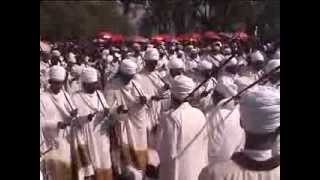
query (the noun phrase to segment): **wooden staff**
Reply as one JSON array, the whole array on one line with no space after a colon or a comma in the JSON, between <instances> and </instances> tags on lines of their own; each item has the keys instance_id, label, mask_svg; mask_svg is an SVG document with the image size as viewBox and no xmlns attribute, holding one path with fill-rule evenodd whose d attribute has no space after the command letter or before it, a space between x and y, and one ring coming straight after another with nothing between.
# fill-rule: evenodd
<instances>
[{"instance_id":1,"label":"wooden staff","mask_svg":"<svg viewBox=\"0 0 320 180\"><path fill-rule=\"evenodd\" d=\"M135 89L138 93L140 97L143 97L143 94L139 91L134 82L132 82L133 85ZM145 105L149 108L151 107L146 103Z\"/></svg>"},{"instance_id":2,"label":"wooden staff","mask_svg":"<svg viewBox=\"0 0 320 180\"><path fill-rule=\"evenodd\" d=\"M232 97L224 103L223 102L223 106L230 102L232 100L241 96L241 94L242 94L246 91L262 81L270 76L279 69L280 69L280 66L278 66L268 73L263 75L262 77L248 86L239 92L234 96Z\"/></svg>"}]
</instances>

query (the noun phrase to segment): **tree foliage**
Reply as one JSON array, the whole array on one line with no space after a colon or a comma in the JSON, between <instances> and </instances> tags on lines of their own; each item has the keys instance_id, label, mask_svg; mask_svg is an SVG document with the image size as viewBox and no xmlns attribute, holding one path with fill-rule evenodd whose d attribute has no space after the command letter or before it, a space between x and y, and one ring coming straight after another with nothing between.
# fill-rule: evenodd
<instances>
[{"instance_id":1,"label":"tree foliage","mask_svg":"<svg viewBox=\"0 0 320 180\"><path fill-rule=\"evenodd\" d=\"M114 32L119 32L125 34L129 34L132 32L132 28L128 22L127 17L120 14L117 10L116 4L114 2L92 1L81 2L69 1L41 1L40 4L40 30L41 34L51 39L58 40L60 39L77 38L83 39L91 37L96 34L97 30L111 30Z\"/></svg>"}]
</instances>

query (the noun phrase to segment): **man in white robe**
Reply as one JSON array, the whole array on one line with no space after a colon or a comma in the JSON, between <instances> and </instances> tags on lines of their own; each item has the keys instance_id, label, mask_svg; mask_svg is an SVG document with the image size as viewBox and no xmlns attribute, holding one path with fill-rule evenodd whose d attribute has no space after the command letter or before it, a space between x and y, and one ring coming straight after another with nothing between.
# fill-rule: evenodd
<instances>
[{"instance_id":1,"label":"man in white robe","mask_svg":"<svg viewBox=\"0 0 320 180\"><path fill-rule=\"evenodd\" d=\"M120 71L116 78L106 85L104 92L107 102L110 106L111 118L116 122L114 126L115 131L119 139L119 143L122 159L118 174L122 174L129 171L130 173L134 169L140 173L137 174L143 174L147 164L147 151L148 147L147 142L147 129L148 121L146 112L147 104L146 106L147 98L143 94L142 88L139 85L134 78L138 68L136 63L129 59L124 59L120 65Z\"/></svg>"},{"instance_id":2,"label":"man in white robe","mask_svg":"<svg viewBox=\"0 0 320 180\"><path fill-rule=\"evenodd\" d=\"M60 66L51 66L49 73L49 78L50 88L47 92L43 92L40 96L40 126L42 129L43 135L45 142L44 142L48 147L52 147L53 149L43 157L44 167L46 170L45 176L50 179L57 180L71 180L72 178L76 178L81 179L77 171L82 167L87 168L88 164L84 162L79 169L75 169L74 161L71 147L70 145L72 133L72 129L67 126L70 125L72 119L77 116L77 112L74 106L68 93L62 89L64 80L66 75L66 72L64 68Z\"/></svg>"},{"instance_id":3,"label":"man in white robe","mask_svg":"<svg viewBox=\"0 0 320 180\"><path fill-rule=\"evenodd\" d=\"M240 104L241 124L245 131L246 139L245 147L243 152L235 153L230 160L218 163L214 163L203 169L199 177L199 180L280 180L280 155L272 156L272 149L277 137L280 132L280 94L278 90L274 88L265 86L258 86L258 87L250 90L243 95L240 100Z\"/></svg>"},{"instance_id":4,"label":"man in white robe","mask_svg":"<svg viewBox=\"0 0 320 180\"><path fill-rule=\"evenodd\" d=\"M169 89L168 85L165 84L165 82L156 69L155 69L159 59L159 53L157 49L153 48L149 48L146 52L144 57L145 61L145 68L138 74L137 74L135 78L137 81L141 86L145 96L147 97L148 102L147 102L150 107L147 111L148 111L149 119L149 131L150 131L159 124L159 116L161 109L161 102L158 100L167 94L164 93Z\"/></svg>"},{"instance_id":5,"label":"man in white robe","mask_svg":"<svg viewBox=\"0 0 320 180\"><path fill-rule=\"evenodd\" d=\"M225 105L223 104L231 98L231 94L226 91L229 87L224 84L219 83L217 86L213 94L213 99L214 105L208 108L208 112L207 119L209 121L208 132L209 142L208 149L209 163L217 163L217 162L229 160L234 153L234 152L238 152L243 149L245 139L244 132L240 125L240 116L239 105L235 104L235 101L231 101Z\"/></svg>"},{"instance_id":6,"label":"man in white robe","mask_svg":"<svg viewBox=\"0 0 320 180\"><path fill-rule=\"evenodd\" d=\"M85 139L85 143L88 147L89 155L93 165L95 173L93 178L99 180L113 180L110 152L110 142L108 130L106 124L108 120L106 117L109 113L108 106L105 99L103 94L97 89L98 78L98 74L96 69L89 67L88 68L84 68L80 78L82 83L83 89L72 96L73 101L75 105L78 109L79 114L78 122L80 127L79 132L84 139Z\"/></svg>"},{"instance_id":7,"label":"man in white robe","mask_svg":"<svg viewBox=\"0 0 320 180\"><path fill-rule=\"evenodd\" d=\"M191 103L193 106L199 108L204 114L209 105L210 107L212 104L212 95L214 91L217 81L214 77L210 77L212 73L213 69L213 65L210 61L204 60L202 60L199 64L197 70L198 68L197 74L196 72L192 78L195 82L197 86L207 79L210 78L206 83L197 90L193 97L193 101Z\"/></svg>"},{"instance_id":8,"label":"man in white robe","mask_svg":"<svg viewBox=\"0 0 320 180\"><path fill-rule=\"evenodd\" d=\"M206 166L208 162L207 150L208 144L206 122L204 114L198 109L191 106L188 102L184 102L183 99L187 97L195 87L195 83L189 78L183 75L180 75L175 77L174 83L172 85L172 110L165 114L161 122L161 128L163 132L160 149L160 180L196 180L202 168Z\"/></svg>"}]
</instances>

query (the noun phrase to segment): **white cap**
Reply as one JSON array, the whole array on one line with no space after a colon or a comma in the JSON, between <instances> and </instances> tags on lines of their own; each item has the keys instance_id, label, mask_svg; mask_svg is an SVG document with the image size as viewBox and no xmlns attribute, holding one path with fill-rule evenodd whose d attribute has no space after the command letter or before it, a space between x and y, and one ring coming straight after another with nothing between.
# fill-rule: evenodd
<instances>
[{"instance_id":1,"label":"white cap","mask_svg":"<svg viewBox=\"0 0 320 180\"><path fill-rule=\"evenodd\" d=\"M183 61L182 60L182 59L174 57L174 58L169 61L168 66L169 69L184 69L185 67L185 65Z\"/></svg>"},{"instance_id":2,"label":"white cap","mask_svg":"<svg viewBox=\"0 0 320 180\"><path fill-rule=\"evenodd\" d=\"M102 51L102 55L109 55L110 51L107 49L105 49Z\"/></svg>"},{"instance_id":3,"label":"white cap","mask_svg":"<svg viewBox=\"0 0 320 180\"><path fill-rule=\"evenodd\" d=\"M76 63L77 62L76 59L76 55L74 53L70 52L68 55L68 61L71 63Z\"/></svg>"},{"instance_id":4,"label":"white cap","mask_svg":"<svg viewBox=\"0 0 320 180\"><path fill-rule=\"evenodd\" d=\"M160 57L158 50L155 48L150 48L145 52L144 59L147 61L151 60L155 61L158 61Z\"/></svg>"},{"instance_id":5,"label":"white cap","mask_svg":"<svg viewBox=\"0 0 320 180\"><path fill-rule=\"evenodd\" d=\"M133 75L137 73L137 69L138 67L137 65L133 60L129 59L125 59L121 62L120 67L120 72L121 72L128 75Z\"/></svg>"},{"instance_id":6,"label":"white cap","mask_svg":"<svg viewBox=\"0 0 320 180\"><path fill-rule=\"evenodd\" d=\"M98 81L98 74L97 70L91 67L88 67L84 68L81 74L81 78L80 76L82 82L89 83L93 83Z\"/></svg>"},{"instance_id":7,"label":"white cap","mask_svg":"<svg viewBox=\"0 0 320 180\"><path fill-rule=\"evenodd\" d=\"M200 70L211 70L213 68L213 64L210 62L206 60L202 60L204 61L200 61L200 63L199 63L197 68Z\"/></svg>"},{"instance_id":8,"label":"white cap","mask_svg":"<svg viewBox=\"0 0 320 180\"><path fill-rule=\"evenodd\" d=\"M173 96L180 100L182 100L188 96L193 90L195 87L196 86L194 81L190 78L186 76L182 75L179 75L175 77L173 81L171 91Z\"/></svg>"},{"instance_id":9,"label":"white cap","mask_svg":"<svg viewBox=\"0 0 320 180\"><path fill-rule=\"evenodd\" d=\"M271 72L271 71L279 66L280 66L280 59L273 59L271 60L270 60L267 64L265 68L265 73L267 73ZM277 70L279 72L281 71L279 70L281 69Z\"/></svg>"},{"instance_id":10,"label":"white cap","mask_svg":"<svg viewBox=\"0 0 320 180\"><path fill-rule=\"evenodd\" d=\"M53 57L54 56L60 57L61 55L61 53L57 50L53 50L52 53Z\"/></svg>"},{"instance_id":11,"label":"white cap","mask_svg":"<svg viewBox=\"0 0 320 180\"><path fill-rule=\"evenodd\" d=\"M223 49L223 52L226 54L231 54L232 52L231 48L227 47Z\"/></svg>"},{"instance_id":12,"label":"white cap","mask_svg":"<svg viewBox=\"0 0 320 180\"><path fill-rule=\"evenodd\" d=\"M60 81L64 81L65 79L66 74L66 70L61 66L57 65L53 66L49 69L49 78L53 80Z\"/></svg>"},{"instance_id":13,"label":"white cap","mask_svg":"<svg viewBox=\"0 0 320 180\"><path fill-rule=\"evenodd\" d=\"M250 90L241 97L240 102L240 107L241 119L244 130L253 133L261 134L273 132L280 126L280 92L276 89L272 87L262 86L258 86L251 90Z\"/></svg>"},{"instance_id":14,"label":"white cap","mask_svg":"<svg viewBox=\"0 0 320 180\"><path fill-rule=\"evenodd\" d=\"M252 62L262 61L263 62L264 61L264 57L260 51L256 51L251 54L251 58Z\"/></svg>"}]
</instances>

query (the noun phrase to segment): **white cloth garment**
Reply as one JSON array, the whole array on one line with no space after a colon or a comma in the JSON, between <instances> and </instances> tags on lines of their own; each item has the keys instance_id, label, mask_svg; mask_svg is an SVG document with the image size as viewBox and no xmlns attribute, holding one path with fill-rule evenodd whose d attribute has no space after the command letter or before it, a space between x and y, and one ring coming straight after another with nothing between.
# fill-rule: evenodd
<instances>
[{"instance_id":1,"label":"white cloth garment","mask_svg":"<svg viewBox=\"0 0 320 180\"><path fill-rule=\"evenodd\" d=\"M251 90L250 90L241 97L240 102L240 108L242 123L244 129L249 132L256 133L269 133L275 131L280 125L280 92L276 89L272 87L264 86L259 86Z\"/></svg>"},{"instance_id":2,"label":"white cloth garment","mask_svg":"<svg viewBox=\"0 0 320 180\"><path fill-rule=\"evenodd\" d=\"M77 93L72 96L73 101L78 110L79 114L79 118L78 118L80 126L79 132L81 136L85 139L85 144L88 145L89 155L93 166L97 171L98 169L97 173L101 173L101 171L111 171L110 143L109 135L108 132L106 119L103 115L104 108L110 108L107 104L103 94L99 91L94 92L93 94L89 94L82 91ZM93 114L96 113L91 122L87 120L89 114Z\"/></svg>"},{"instance_id":3,"label":"white cloth garment","mask_svg":"<svg viewBox=\"0 0 320 180\"><path fill-rule=\"evenodd\" d=\"M121 62L120 67L120 71L125 74L132 75L136 74L137 72L138 65L137 67L137 65L133 60L129 59L125 59Z\"/></svg>"},{"instance_id":4,"label":"white cloth garment","mask_svg":"<svg viewBox=\"0 0 320 180\"><path fill-rule=\"evenodd\" d=\"M209 122L208 130L209 142L208 149L209 163L216 163L220 161L225 161L231 158L234 152L239 152L243 149L245 141L245 135L243 130L240 125L240 116L239 105L234 106L233 101L225 106L221 105L230 98L227 98L220 101L215 108L211 109L209 114L207 115L207 119Z\"/></svg>"},{"instance_id":5,"label":"white cloth garment","mask_svg":"<svg viewBox=\"0 0 320 180\"><path fill-rule=\"evenodd\" d=\"M234 79L235 77L232 75L230 75L226 73L219 77L217 81L218 81L216 88L217 91L222 94L226 97L231 97L237 94L238 92L238 86L235 84Z\"/></svg>"},{"instance_id":6,"label":"white cloth garment","mask_svg":"<svg viewBox=\"0 0 320 180\"><path fill-rule=\"evenodd\" d=\"M173 82L172 85L171 91L172 95L180 100L182 100L188 96L192 91L195 87L196 86L194 81L190 78L186 76L182 75L179 75L175 77Z\"/></svg>"},{"instance_id":7,"label":"white cloth garment","mask_svg":"<svg viewBox=\"0 0 320 180\"><path fill-rule=\"evenodd\" d=\"M80 77L81 81L85 83L93 83L98 81L98 73L96 69L91 67L87 67L83 69Z\"/></svg>"},{"instance_id":8,"label":"white cloth garment","mask_svg":"<svg viewBox=\"0 0 320 180\"><path fill-rule=\"evenodd\" d=\"M52 66L49 71L49 78L55 80L60 81L64 81L65 79L66 74L66 70L61 66L55 65L56 66Z\"/></svg>"},{"instance_id":9,"label":"white cloth garment","mask_svg":"<svg viewBox=\"0 0 320 180\"><path fill-rule=\"evenodd\" d=\"M197 179L200 172L208 163L207 149L208 145L207 133L207 129L205 125L206 121L204 114L198 109L194 108L188 103L183 103L176 110L171 110L168 114L164 115L161 121L161 128L163 132L161 144L159 154L160 152L160 180L193 180Z\"/></svg>"},{"instance_id":10,"label":"white cloth garment","mask_svg":"<svg viewBox=\"0 0 320 180\"><path fill-rule=\"evenodd\" d=\"M280 59L273 59L269 61L265 67L265 73L267 73L271 72L271 71L279 66L280 66ZM280 68L279 70L276 71L280 72Z\"/></svg>"},{"instance_id":11,"label":"white cloth garment","mask_svg":"<svg viewBox=\"0 0 320 180\"><path fill-rule=\"evenodd\" d=\"M128 84L124 84L120 78L115 78L108 84L106 86L104 93L106 100L110 107L111 114L111 118L118 123L117 126L119 127L117 132L119 137L121 140L121 146L133 148L133 151L138 152L144 154L142 158L146 158L147 154L147 134L148 116L146 112L146 105L140 105L140 97L139 93L144 94L140 85L133 78ZM138 157L132 157L133 159L137 159L139 166L134 168L143 168L147 162L142 159ZM128 109L128 113L124 113L118 114L116 109L122 104L127 111ZM135 89L134 84L136 87Z\"/></svg>"},{"instance_id":12,"label":"white cloth garment","mask_svg":"<svg viewBox=\"0 0 320 180\"><path fill-rule=\"evenodd\" d=\"M228 161L212 164L204 169L203 170L199 176L198 180L280 180L280 166L277 167L271 170L265 171L254 171L245 169L233 161L232 160L228 160Z\"/></svg>"}]
</instances>

